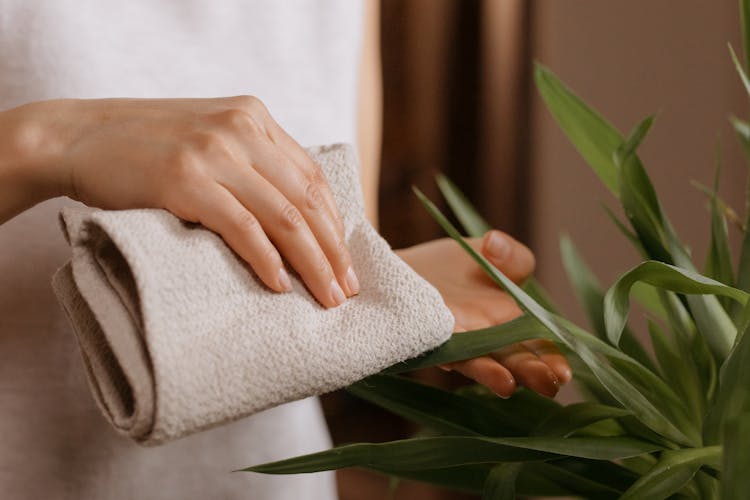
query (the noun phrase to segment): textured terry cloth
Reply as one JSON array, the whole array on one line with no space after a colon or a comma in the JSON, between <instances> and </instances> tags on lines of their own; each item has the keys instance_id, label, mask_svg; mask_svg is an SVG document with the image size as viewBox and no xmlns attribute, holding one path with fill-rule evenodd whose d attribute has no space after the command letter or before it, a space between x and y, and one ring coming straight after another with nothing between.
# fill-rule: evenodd
<instances>
[{"instance_id":1,"label":"textured terry cloth","mask_svg":"<svg viewBox=\"0 0 750 500\"><path fill-rule=\"evenodd\" d=\"M273 293L267 289L217 235L199 226L185 223L163 210L112 211L65 209L61 218L74 254L70 263L57 272L52 282L77 334L92 391L106 417L117 430L143 444L157 444L236 419L282 403L340 388L390 365L415 356L447 340L455 323L438 292L398 258L365 218L356 162L351 147L337 145L309 150L328 178L346 228L346 238L361 285L361 293L336 309L324 310L295 276L291 293Z\"/></svg>"}]
</instances>

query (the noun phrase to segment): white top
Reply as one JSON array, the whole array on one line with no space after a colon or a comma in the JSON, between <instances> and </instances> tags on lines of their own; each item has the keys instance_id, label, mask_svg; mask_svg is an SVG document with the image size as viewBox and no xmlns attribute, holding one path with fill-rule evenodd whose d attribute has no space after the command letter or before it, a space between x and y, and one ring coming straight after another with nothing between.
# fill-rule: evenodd
<instances>
[{"instance_id":1,"label":"white top","mask_svg":"<svg viewBox=\"0 0 750 500\"><path fill-rule=\"evenodd\" d=\"M279 123L303 145L356 141L356 93L363 13L362 1L348 0L161 0L104 1L100 0L0 0L0 110L31 101L64 97L202 97L251 94L263 100ZM334 475L265 476L228 471L263 461L304 453L331 446L318 403L314 398L285 406L157 448L143 448L116 434L99 414L87 387L75 340L49 286L50 276L70 255L57 225L57 211L70 200L48 201L0 226L0 465L0 490L2 498L25 499L274 499L335 499Z\"/></svg>"}]
</instances>

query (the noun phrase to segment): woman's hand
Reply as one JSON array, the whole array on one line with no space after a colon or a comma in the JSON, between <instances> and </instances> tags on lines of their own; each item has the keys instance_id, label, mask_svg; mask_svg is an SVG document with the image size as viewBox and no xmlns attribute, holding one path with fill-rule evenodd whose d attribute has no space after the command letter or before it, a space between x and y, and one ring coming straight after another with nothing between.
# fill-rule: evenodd
<instances>
[{"instance_id":1,"label":"woman's hand","mask_svg":"<svg viewBox=\"0 0 750 500\"><path fill-rule=\"evenodd\" d=\"M282 255L299 274L321 305L335 307L360 290L344 240L343 225L323 173L303 149L275 122L264 105L252 96L210 99L139 99L63 100L34 103L0 113L0 180L10 192L8 179L17 179L15 193L28 193L23 200L8 198L7 206L0 206L0 223L21 210L50 197L65 195L93 206L109 209L164 208L185 220L200 223L219 234L251 267L268 287L279 292L291 289L291 282L282 262Z\"/></svg>"},{"instance_id":2,"label":"woman's hand","mask_svg":"<svg viewBox=\"0 0 750 500\"><path fill-rule=\"evenodd\" d=\"M512 298L491 281L465 251L451 239L443 238L405 249L397 252L413 269L438 289L456 321L455 332L484 328L510 321L523 313ZM561 385L571 380L572 374L569 364L552 342L545 340L533 340L510 346L488 355L469 360L454 363L447 366L486 386L502 397L509 397L514 392L517 382L545 396L553 397ZM529 249L504 233L494 230L488 232L483 239L466 239L472 246L516 283L521 283L533 272L535 260Z\"/></svg>"}]
</instances>

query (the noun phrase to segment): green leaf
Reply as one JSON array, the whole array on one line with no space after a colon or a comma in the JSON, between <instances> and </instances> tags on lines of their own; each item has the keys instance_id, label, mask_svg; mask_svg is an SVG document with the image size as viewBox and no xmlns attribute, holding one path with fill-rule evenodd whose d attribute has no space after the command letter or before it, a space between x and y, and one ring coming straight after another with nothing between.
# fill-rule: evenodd
<instances>
[{"instance_id":1,"label":"green leaf","mask_svg":"<svg viewBox=\"0 0 750 500\"><path fill-rule=\"evenodd\" d=\"M684 492L690 494L688 491L695 491L692 494L693 498L702 499L720 499L720 481L713 475L706 472L710 470L705 468L699 470L696 474L692 482L687 485L680 493Z\"/></svg>"},{"instance_id":2,"label":"green leaf","mask_svg":"<svg viewBox=\"0 0 750 500\"><path fill-rule=\"evenodd\" d=\"M721 368L719 388L715 403L710 412L705 425L705 439L708 444L717 444L719 439L723 422L731 420L750 411L750 337L746 329Z\"/></svg>"},{"instance_id":3,"label":"green leaf","mask_svg":"<svg viewBox=\"0 0 750 500\"><path fill-rule=\"evenodd\" d=\"M578 438L522 437L494 438L445 436L439 437L409 439L384 443L361 443L337 447L330 450L242 469L248 471L272 474L290 474L314 472L356 466L390 470L415 470L439 468L481 463L520 462L549 459L561 456L571 456L601 460L611 460L635 456L660 450L658 445L631 438L619 437L582 437Z\"/></svg>"},{"instance_id":4,"label":"green leaf","mask_svg":"<svg viewBox=\"0 0 750 500\"><path fill-rule=\"evenodd\" d=\"M492 228L479 214L472 204L453 182L445 176L441 174L436 177L436 181L441 192L452 211L463 227L469 237L481 237Z\"/></svg>"},{"instance_id":5,"label":"green leaf","mask_svg":"<svg viewBox=\"0 0 750 500\"><path fill-rule=\"evenodd\" d=\"M731 254L729 248L727 224L718 200L718 187L721 165L720 154L717 148L717 163L713 190L711 194L711 237L706 266L706 275L718 281L731 286L734 282ZM730 305L725 299L722 303L726 309Z\"/></svg>"},{"instance_id":6,"label":"green leaf","mask_svg":"<svg viewBox=\"0 0 750 500\"><path fill-rule=\"evenodd\" d=\"M561 251L564 266L578 298L584 309L592 327L598 335L604 337L606 334L604 316L604 294L596 278L583 260L570 239L564 236L561 239ZM622 350L648 368L653 370L654 366L640 343L635 339L630 331L626 328L623 332Z\"/></svg>"},{"instance_id":7,"label":"green leaf","mask_svg":"<svg viewBox=\"0 0 750 500\"><path fill-rule=\"evenodd\" d=\"M739 0L739 6L743 44L745 60L745 69L750 71L750 30L748 26L750 22L750 0Z\"/></svg>"},{"instance_id":8,"label":"green leaf","mask_svg":"<svg viewBox=\"0 0 750 500\"><path fill-rule=\"evenodd\" d=\"M644 366L637 360L597 338L564 318L556 317L556 321L566 329L578 341L595 352L606 356L615 366L621 375L632 384L654 404L664 408L664 412L670 415L672 419L677 419L681 422L685 420L684 406L673 390L649 369ZM581 378L581 370L577 369L577 377ZM594 369L599 370L601 366Z\"/></svg>"},{"instance_id":9,"label":"green leaf","mask_svg":"<svg viewBox=\"0 0 750 500\"><path fill-rule=\"evenodd\" d=\"M625 158L620 166L620 195L623 211L637 234L642 246L651 258L670 263L672 262L672 257L666 245L665 222L654 188L646 172L637 156L633 153L629 157Z\"/></svg>"},{"instance_id":10,"label":"green leaf","mask_svg":"<svg viewBox=\"0 0 750 500\"><path fill-rule=\"evenodd\" d=\"M731 44L728 44L729 49L732 60L739 75L742 83L745 89L750 97L750 81L745 70L742 66L738 59L736 54Z\"/></svg>"},{"instance_id":11,"label":"green leaf","mask_svg":"<svg viewBox=\"0 0 750 500\"><path fill-rule=\"evenodd\" d=\"M516 487L518 494L537 497L564 496L577 496L593 500L609 500L619 497L638 478L635 474L620 465L607 461L590 460L577 458L566 458L547 462L530 462L525 464L517 480ZM557 492L549 486L556 488Z\"/></svg>"},{"instance_id":12,"label":"green leaf","mask_svg":"<svg viewBox=\"0 0 750 500\"><path fill-rule=\"evenodd\" d=\"M516 488L515 486L516 480L524 464L516 463L504 463L493 467L486 479L482 496L482 500L515 500L516 496Z\"/></svg>"},{"instance_id":13,"label":"green leaf","mask_svg":"<svg viewBox=\"0 0 750 500\"><path fill-rule=\"evenodd\" d=\"M635 247L637 251L643 255L647 255L637 235L628 228L608 206L602 204L602 207L607 215L616 227L631 243Z\"/></svg>"},{"instance_id":14,"label":"green leaf","mask_svg":"<svg viewBox=\"0 0 750 500\"><path fill-rule=\"evenodd\" d=\"M422 384L405 378L385 375L374 375L349 386L347 391L358 397L423 426L442 432L457 435L471 435L502 436L526 434L533 424L522 412L522 408L512 408L530 406L528 413L539 411L541 407L529 405L527 401L519 401L519 404L508 404L509 408L500 408L483 400L474 400L465 396Z\"/></svg>"},{"instance_id":15,"label":"green leaf","mask_svg":"<svg viewBox=\"0 0 750 500\"><path fill-rule=\"evenodd\" d=\"M723 199L718 194L715 189L713 189L699 182L692 180L691 184L705 195L709 202L709 209L714 197L715 197L719 212L730 222L741 231L744 232L745 228L744 223L740 218L736 211Z\"/></svg>"},{"instance_id":16,"label":"green leaf","mask_svg":"<svg viewBox=\"0 0 750 500\"><path fill-rule=\"evenodd\" d=\"M685 298L698 330L705 339L714 355L718 360L723 361L726 357L726 339L732 344L737 335L737 328L717 299L715 295L689 295ZM670 224L665 220L667 237L674 260L676 266L695 273L695 268L686 249L680 242Z\"/></svg>"},{"instance_id":17,"label":"green leaf","mask_svg":"<svg viewBox=\"0 0 750 500\"><path fill-rule=\"evenodd\" d=\"M553 302L549 294L541 284L532 276L526 280L523 286L524 291L538 303L547 310L551 312L557 312L559 309Z\"/></svg>"},{"instance_id":18,"label":"green leaf","mask_svg":"<svg viewBox=\"0 0 750 500\"><path fill-rule=\"evenodd\" d=\"M623 142L622 137L615 128L589 107L567 87L550 71L541 64L536 64L534 75L536 86L548 109L568 138L614 196L619 197L618 169L613 160L613 155Z\"/></svg>"},{"instance_id":19,"label":"green leaf","mask_svg":"<svg viewBox=\"0 0 750 500\"><path fill-rule=\"evenodd\" d=\"M640 264L634 268L622 275L608 291L604 299L605 321L608 339L615 345L619 344L621 334L626 324L629 311L629 293L633 284L640 281L654 286L663 289L685 294L712 294L726 296L745 304L749 298L747 293L732 287L723 284L694 272L657 261L648 261ZM725 356L729 351L734 340L730 332L724 331L706 332L707 340L714 349Z\"/></svg>"},{"instance_id":20,"label":"green leaf","mask_svg":"<svg viewBox=\"0 0 750 500\"><path fill-rule=\"evenodd\" d=\"M750 491L750 475L748 471L750 467L750 427L750 413L744 412L730 419L724 424L723 441L723 447L724 451L721 480L721 500L746 500Z\"/></svg>"},{"instance_id":21,"label":"green leaf","mask_svg":"<svg viewBox=\"0 0 750 500\"><path fill-rule=\"evenodd\" d=\"M623 209L639 237L642 247L652 259L676 265L691 271L695 270L687 250L677 236L671 224L663 213L650 180L638 157L634 153L626 158L620 158L620 196ZM699 330L708 340L717 357L723 360L727 352L720 350L719 344L710 342L716 335L734 338L737 329L715 296L693 296L686 298ZM642 124L636 128L627 142L637 145L648 126Z\"/></svg>"},{"instance_id":22,"label":"green leaf","mask_svg":"<svg viewBox=\"0 0 750 500\"><path fill-rule=\"evenodd\" d=\"M736 135L740 142L746 159L750 159L750 124L747 122L735 116L730 116L729 119L730 123L736 134Z\"/></svg>"},{"instance_id":23,"label":"green leaf","mask_svg":"<svg viewBox=\"0 0 750 500\"><path fill-rule=\"evenodd\" d=\"M371 468L371 470L387 475L393 478L413 480L435 485L445 488L477 494L481 494L485 480L491 468L491 464L473 464L461 466L435 469L411 470L394 470ZM557 494L566 492L554 488L554 484L548 483L549 487L545 493Z\"/></svg>"},{"instance_id":24,"label":"green leaf","mask_svg":"<svg viewBox=\"0 0 750 500\"><path fill-rule=\"evenodd\" d=\"M521 387L508 399L500 398L485 387L480 385L470 385L455 390L456 394L466 398L474 405L480 407L480 411L492 416L498 422L506 423L513 427L507 429L500 425L488 435L495 436L508 436L514 427L522 429L525 436L551 413L556 411L561 406L555 400L542 396L531 390Z\"/></svg>"},{"instance_id":25,"label":"green leaf","mask_svg":"<svg viewBox=\"0 0 750 500\"><path fill-rule=\"evenodd\" d=\"M615 161L615 152L620 150L623 140L618 132L570 91L546 68L537 65L535 75L537 86L548 107L570 139L609 189L620 198L626 213L641 241L641 245L651 258L676 265L694 271L689 254L677 237L669 222L658 207L658 201L647 175L636 155L631 155L628 159L619 158L623 163L619 171ZM717 331L728 337L736 335L736 328L716 298L711 296L694 296L687 299L699 330L705 336L715 336ZM648 127L643 125L636 128L629 142L637 145L638 137ZM716 356L723 360L726 352L713 350Z\"/></svg>"},{"instance_id":26,"label":"green leaf","mask_svg":"<svg viewBox=\"0 0 750 500\"><path fill-rule=\"evenodd\" d=\"M662 302L661 298L657 289L650 285L640 282L631 287L630 296L649 313L659 319L666 320L668 316L667 312Z\"/></svg>"},{"instance_id":27,"label":"green leaf","mask_svg":"<svg viewBox=\"0 0 750 500\"><path fill-rule=\"evenodd\" d=\"M560 407L557 411L550 414L532 433L532 435L541 436L566 437L583 428L600 421L630 415L630 411L620 408L588 402L582 402Z\"/></svg>"},{"instance_id":28,"label":"green leaf","mask_svg":"<svg viewBox=\"0 0 750 500\"><path fill-rule=\"evenodd\" d=\"M671 420L674 416L673 411L669 417L663 411L671 409L664 403L656 402L656 406L634 386L612 367L605 363L578 338L560 324L553 315L539 306L519 287L504 275L466 243L456 229L435 206L416 188L415 192L427 210L443 228L479 265L492 279L502 287L519 303L520 307L538 320L567 347L577 353L580 358L596 376L602 384L624 407L632 411L635 416L650 428L675 442L690 445L699 440L696 429L688 422L684 422L684 429L688 434L674 425ZM589 334L587 341L599 340ZM623 355L615 350L618 355Z\"/></svg>"},{"instance_id":29,"label":"green leaf","mask_svg":"<svg viewBox=\"0 0 750 500\"><path fill-rule=\"evenodd\" d=\"M655 355L661 368L661 372L667 383L681 395L690 409L691 414L701 418L705 410L706 398L701 392L702 383L698 376L698 372L692 357L689 353L685 355L678 354L678 348L671 343L669 339L654 322L648 321L648 329Z\"/></svg>"},{"instance_id":30,"label":"green leaf","mask_svg":"<svg viewBox=\"0 0 750 500\"><path fill-rule=\"evenodd\" d=\"M553 338L543 326L533 318L528 316L523 316L507 323L483 329L464 332L454 335L442 345L426 354L392 366L385 370L385 373L399 373L473 358L493 352L503 347L523 341L539 338Z\"/></svg>"},{"instance_id":31,"label":"green leaf","mask_svg":"<svg viewBox=\"0 0 750 500\"><path fill-rule=\"evenodd\" d=\"M563 235L560 239L560 247L564 268L575 293L587 316L593 330L601 334L605 333L603 309L603 294L597 278L583 260L569 236Z\"/></svg>"},{"instance_id":32,"label":"green leaf","mask_svg":"<svg viewBox=\"0 0 750 500\"><path fill-rule=\"evenodd\" d=\"M638 500L646 498L656 500L664 499L677 492L689 481L690 481L701 466L709 465L717 469L721 454L721 446L676 450L665 451L655 466L646 474L634 483L632 487L621 496L619 500Z\"/></svg>"},{"instance_id":33,"label":"green leaf","mask_svg":"<svg viewBox=\"0 0 750 500\"><path fill-rule=\"evenodd\" d=\"M750 227L747 225L750 224L750 174L746 187L746 200L744 230L740 252L737 277L737 287L745 291L750 292ZM750 165L750 124L735 117L731 117L730 120L739 138L743 148L748 165ZM734 308L734 315L737 316L737 308Z\"/></svg>"},{"instance_id":34,"label":"green leaf","mask_svg":"<svg viewBox=\"0 0 750 500\"><path fill-rule=\"evenodd\" d=\"M650 130L655 120L655 116L651 115L640 122L631 133L625 142L620 145L615 151L613 155L613 159L616 165L620 166L635 157L636 151Z\"/></svg>"}]
</instances>

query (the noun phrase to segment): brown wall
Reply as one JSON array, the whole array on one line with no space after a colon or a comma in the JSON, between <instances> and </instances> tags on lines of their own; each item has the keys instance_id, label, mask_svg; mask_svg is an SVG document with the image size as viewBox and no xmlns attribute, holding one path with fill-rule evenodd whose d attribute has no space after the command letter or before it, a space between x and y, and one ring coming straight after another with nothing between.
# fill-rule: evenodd
<instances>
[{"instance_id":1,"label":"brown wall","mask_svg":"<svg viewBox=\"0 0 750 500\"><path fill-rule=\"evenodd\" d=\"M729 203L741 211L746 169L726 118L730 111L747 117L747 98L732 67L726 45L729 40L740 51L737 5L735 0L627 1L575 0L538 0L533 7L533 57L552 68L558 75L619 128L626 131L646 115L659 111L657 120L640 154L676 227L693 248L698 262L703 263L709 223L703 196L688 184L692 178L711 185L717 135L721 137L724 162L721 190ZM535 95L532 112L531 161L531 243L538 256L539 277L568 312L574 304L559 259L558 236L566 230L607 286L617 275L636 262L636 257L600 208L601 200L612 206L616 205L568 142Z\"/></svg>"}]
</instances>

